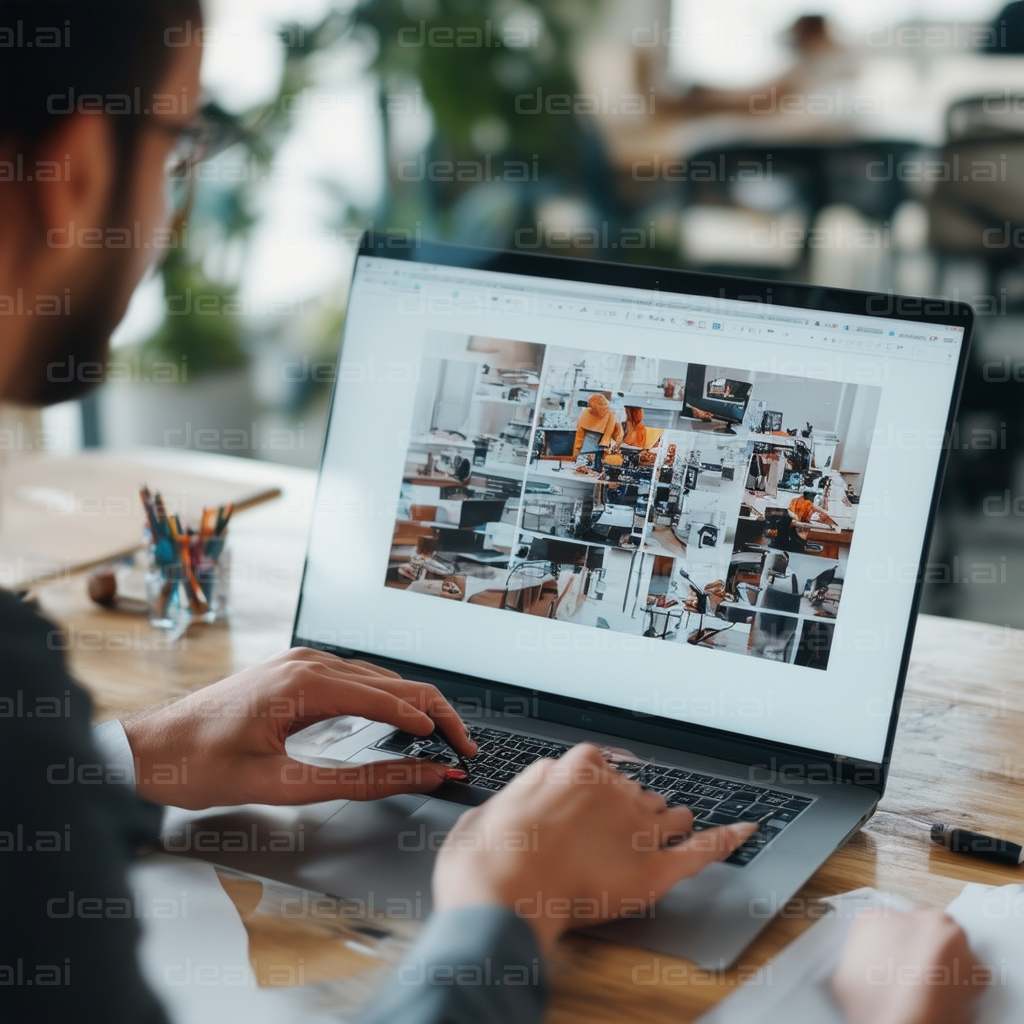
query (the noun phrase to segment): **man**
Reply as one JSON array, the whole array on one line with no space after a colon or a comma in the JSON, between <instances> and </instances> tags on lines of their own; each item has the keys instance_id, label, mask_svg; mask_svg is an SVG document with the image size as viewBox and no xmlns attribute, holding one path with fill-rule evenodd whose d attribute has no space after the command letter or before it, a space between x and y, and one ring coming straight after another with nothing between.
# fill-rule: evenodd
<instances>
[{"instance_id":1,"label":"man","mask_svg":"<svg viewBox=\"0 0 1024 1024\"><path fill-rule=\"evenodd\" d=\"M367 664L300 648L176 702L91 731L89 697L68 675L61 654L46 642L50 625L14 595L0 592L0 851L4 857L0 886L0 997L5 1021L162 1022L164 1011L139 974L135 953L139 922L103 909L128 905L125 868L140 847L157 845L161 803L191 808L252 802L278 804L431 792L451 770L411 759L298 773L283 746L288 734L321 719L349 713L425 735L438 726L463 756L476 752L462 722L438 691ZM0 400L42 405L80 394L96 374L68 376L67 367L104 359L109 336L153 253L154 234L165 222L164 171L197 137L200 11L195 0L0 0ZM439 857L434 886L436 913L411 955L428 963L528 967L529 985L395 987L368 1011L371 1021L537 1020L545 988L536 964L575 917L544 912L526 922L514 913L521 898L542 892L544 907L618 907L667 888L743 843L752 825L712 830L669 846L649 838L685 837L693 818L617 774L590 745L580 745L558 762L538 762L492 801L461 818L455 834L536 830L531 850L493 850L487 844L450 842ZM189 768L167 784L160 769L185 763ZM136 246L119 248L126 227Z\"/></svg>"}]
</instances>

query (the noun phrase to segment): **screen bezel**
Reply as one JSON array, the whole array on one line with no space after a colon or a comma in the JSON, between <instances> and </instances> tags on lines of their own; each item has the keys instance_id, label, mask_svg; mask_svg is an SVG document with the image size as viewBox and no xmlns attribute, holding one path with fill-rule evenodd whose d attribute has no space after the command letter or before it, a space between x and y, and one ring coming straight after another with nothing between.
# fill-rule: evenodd
<instances>
[{"instance_id":1,"label":"screen bezel","mask_svg":"<svg viewBox=\"0 0 1024 1024\"><path fill-rule=\"evenodd\" d=\"M949 444L943 443L939 458L891 708L882 762L870 762L818 749L760 740L750 736L534 690L379 655L307 641L297 634L310 551L307 547L291 640L292 646L316 647L343 657L358 657L437 687L461 708L510 713L716 757L806 779L846 781L884 792L923 589L925 567L949 455ZM717 299L756 302L768 307L787 307L964 328L964 336L945 424L945 437L951 439L967 365L975 314L970 304L951 300L848 290L541 254L494 250L418 239L405 234L378 234L364 233L356 257L368 256L547 279L578 282ZM337 387L333 391L320 456L321 471ZM340 364L344 342L344 329L336 358Z\"/></svg>"}]
</instances>

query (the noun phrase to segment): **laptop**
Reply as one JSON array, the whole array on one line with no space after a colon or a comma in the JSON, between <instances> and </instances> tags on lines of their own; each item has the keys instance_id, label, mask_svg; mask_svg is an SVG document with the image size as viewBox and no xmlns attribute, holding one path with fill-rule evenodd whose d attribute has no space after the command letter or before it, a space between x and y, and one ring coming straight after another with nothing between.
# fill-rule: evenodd
<instances>
[{"instance_id":1,"label":"laptop","mask_svg":"<svg viewBox=\"0 0 1024 1024\"><path fill-rule=\"evenodd\" d=\"M594 934L720 969L730 966L788 898L869 819L884 791L945 459L972 329L973 311L965 304L472 248L367 234L357 255L292 643L369 661L437 686L460 711L481 748L466 782L447 782L434 796L319 805L301 854L289 854L288 879L390 912L429 913L431 861L445 833L467 806L488 799L538 757L556 757L578 741L598 743L615 767L695 814L695 830L741 819L766 822L744 847L633 916L594 928ZM591 393L605 393L619 418L638 404L655 443L630 460L608 448L597 465L544 438L571 435ZM455 763L447 747L376 723L349 720L317 753L327 759L362 761L408 755ZM741 399L716 398L724 380ZM717 524L712 542L700 538L708 522Z\"/></svg>"}]
</instances>

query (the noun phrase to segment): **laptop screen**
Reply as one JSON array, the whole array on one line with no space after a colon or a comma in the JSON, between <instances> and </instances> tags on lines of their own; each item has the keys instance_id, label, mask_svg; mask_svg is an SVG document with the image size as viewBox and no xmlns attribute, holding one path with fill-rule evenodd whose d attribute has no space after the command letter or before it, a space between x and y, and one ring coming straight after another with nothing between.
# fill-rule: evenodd
<instances>
[{"instance_id":1,"label":"laptop screen","mask_svg":"<svg viewBox=\"0 0 1024 1024\"><path fill-rule=\"evenodd\" d=\"M964 335L964 326L834 312L396 259L360 255L350 296L295 636L300 641L365 653L774 742L875 762L882 760Z\"/></svg>"}]
</instances>

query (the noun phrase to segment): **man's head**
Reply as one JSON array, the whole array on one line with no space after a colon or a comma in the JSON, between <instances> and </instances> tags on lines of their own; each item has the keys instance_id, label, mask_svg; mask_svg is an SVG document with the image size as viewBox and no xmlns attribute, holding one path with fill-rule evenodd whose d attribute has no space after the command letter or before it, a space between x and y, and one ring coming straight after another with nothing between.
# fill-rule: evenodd
<instances>
[{"instance_id":1,"label":"man's head","mask_svg":"<svg viewBox=\"0 0 1024 1024\"><path fill-rule=\"evenodd\" d=\"M97 365L105 360L110 334L121 318L134 288L156 254L153 235L167 220L164 167L181 134L193 122L198 105L201 11L197 0L0 0L0 338L0 399L42 405L77 397L98 378Z\"/></svg>"},{"instance_id":2,"label":"man's head","mask_svg":"<svg viewBox=\"0 0 1024 1024\"><path fill-rule=\"evenodd\" d=\"M799 16L787 30L787 38L792 48L799 54L811 54L836 48L830 33L827 20L823 15L817 14Z\"/></svg>"},{"instance_id":3,"label":"man's head","mask_svg":"<svg viewBox=\"0 0 1024 1024\"><path fill-rule=\"evenodd\" d=\"M597 393L591 396L588 401L588 405L591 412L598 416L604 416L610 410L610 405L606 397L602 394Z\"/></svg>"}]
</instances>

